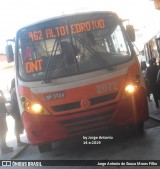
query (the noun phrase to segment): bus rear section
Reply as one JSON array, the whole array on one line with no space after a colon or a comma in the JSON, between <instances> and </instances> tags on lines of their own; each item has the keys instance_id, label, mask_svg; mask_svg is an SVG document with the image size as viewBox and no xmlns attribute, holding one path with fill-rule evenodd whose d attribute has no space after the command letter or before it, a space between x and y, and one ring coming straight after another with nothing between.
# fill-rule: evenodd
<instances>
[{"instance_id":1,"label":"bus rear section","mask_svg":"<svg viewBox=\"0 0 160 169\"><path fill-rule=\"evenodd\" d=\"M38 145L40 149L45 145L55 141L100 130L107 130L109 128L133 124L142 126L143 122L148 118L148 108L146 92L144 83L137 58L128 34L124 28L121 21L115 13L109 12L92 12L55 18L34 24L19 30L16 37L16 50L15 54L17 91L23 122L29 142L34 145Z\"/></svg>"}]
</instances>

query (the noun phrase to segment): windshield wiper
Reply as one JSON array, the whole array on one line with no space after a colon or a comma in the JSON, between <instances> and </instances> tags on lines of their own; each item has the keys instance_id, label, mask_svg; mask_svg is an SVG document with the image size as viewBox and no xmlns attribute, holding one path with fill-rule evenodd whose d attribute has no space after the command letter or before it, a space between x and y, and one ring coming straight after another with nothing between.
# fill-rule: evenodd
<instances>
[{"instance_id":1,"label":"windshield wiper","mask_svg":"<svg viewBox=\"0 0 160 169\"><path fill-rule=\"evenodd\" d=\"M45 83L49 83L51 79L50 78L50 74L52 69L53 71L53 67L56 61L56 59L55 55L57 51L58 46L60 42L59 39L56 39L53 45L53 46L50 57L47 63L47 66L46 71L44 77L44 81Z\"/></svg>"},{"instance_id":2,"label":"windshield wiper","mask_svg":"<svg viewBox=\"0 0 160 169\"><path fill-rule=\"evenodd\" d=\"M104 65L105 63L106 68L111 71L113 67L106 61L100 53L100 52L95 51L93 48L88 45L85 41L81 39L77 36L75 36L75 39L79 42L87 49L94 55L98 56L100 62Z\"/></svg>"}]
</instances>

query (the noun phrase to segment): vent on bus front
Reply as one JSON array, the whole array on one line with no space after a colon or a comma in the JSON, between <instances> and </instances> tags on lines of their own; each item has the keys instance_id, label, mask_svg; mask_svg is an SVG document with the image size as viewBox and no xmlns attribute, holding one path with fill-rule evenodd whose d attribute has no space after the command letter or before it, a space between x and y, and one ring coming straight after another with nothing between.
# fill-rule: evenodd
<instances>
[{"instance_id":1,"label":"vent on bus front","mask_svg":"<svg viewBox=\"0 0 160 169\"><path fill-rule=\"evenodd\" d=\"M55 112L59 112L64 111L71 110L79 108L81 108L80 103L81 102L75 102L71 103L65 104L54 106L52 108ZM116 93L118 92L114 93L103 96L92 98L90 99L91 105L94 105L105 102L115 99L118 93Z\"/></svg>"},{"instance_id":2,"label":"vent on bus front","mask_svg":"<svg viewBox=\"0 0 160 169\"><path fill-rule=\"evenodd\" d=\"M77 134L83 132L81 133L88 131L94 131L100 129L107 128L113 126L113 124L110 124L110 120L113 118L114 114L115 111L116 113L117 103L113 103L113 104L106 105L98 108L95 108L88 110L76 112L75 114L67 114L59 116L56 116L56 120L65 128L66 128L69 135L72 135Z\"/></svg>"}]
</instances>

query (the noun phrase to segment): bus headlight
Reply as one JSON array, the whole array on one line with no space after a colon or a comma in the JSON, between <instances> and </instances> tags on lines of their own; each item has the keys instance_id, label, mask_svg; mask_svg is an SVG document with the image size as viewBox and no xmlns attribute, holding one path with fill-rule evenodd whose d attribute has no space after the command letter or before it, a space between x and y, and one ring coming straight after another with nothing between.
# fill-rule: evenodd
<instances>
[{"instance_id":1,"label":"bus headlight","mask_svg":"<svg viewBox=\"0 0 160 169\"><path fill-rule=\"evenodd\" d=\"M137 86L130 84L126 86L125 89L126 92L131 94L134 93L137 87Z\"/></svg>"},{"instance_id":2,"label":"bus headlight","mask_svg":"<svg viewBox=\"0 0 160 169\"><path fill-rule=\"evenodd\" d=\"M32 103L28 101L25 101L24 104L24 108L27 112L35 114L48 115L50 114L43 108L41 104L37 103Z\"/></svg>"},{"instance_id":3,"label":"bus headlight","mask_svg":"<svg viewBox=\"0 0 160 169\"><path fill-rule=\"evenodd\" d=\"M36 114L40 114L41 113L43 109L41 105L37 103L33 104L31 106L31 111L35 113Z\"/></svg>"}]
</instances>

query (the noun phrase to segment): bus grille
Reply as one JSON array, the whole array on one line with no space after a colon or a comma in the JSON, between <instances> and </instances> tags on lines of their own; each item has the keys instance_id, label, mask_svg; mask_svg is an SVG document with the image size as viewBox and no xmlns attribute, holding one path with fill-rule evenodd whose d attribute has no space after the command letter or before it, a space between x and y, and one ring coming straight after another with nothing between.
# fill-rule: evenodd
<instances>
[{"instance_id":1,"label":"bus grille","mask_svg":"<svg viewBox=\"0 0 160 169\"><path fill-rule=\"evenodd\" d=\"M80 103L81 102L75 102L71 103L65 104L54 106L51 108L56 112L66 111L75 109L80 108L81 108ZM105 102L115 99L118 93L117 92L115 93L109 94L107 95L94 98L92 98L90 99L91 105L94 105Z\"/></svg>"},{"instance_id":2,"label":"bus grille","mask_svg":"<svg viewBox=\"0 0 160 169\"><path fill-rule=\"evenodd\" d=\"M75 135L73 134L83 133L87 131L93 131L104 128L113 126L111 125L113 124L109 124L110 119L111 120L116 109L116 103L114 104L98 108L87 110L89 111L82 111L77 113L72 116L70 114L66 115L62 115L60 118L56 117L57 121L67 129L69 135Z\"/></svg>"},{"instance_id":3,"label":"bus grille","mask_svg":"<svg viewBox=\"0 0 160 169\"><path fill-rule=\"evenodd\" d=\"M52 109L57 112L65 111L69 110L80 109L77 111L75 111L71 113L67 113L63 114L59 113L60 114L54 114L54 116L57 122L61 124L64 128L66 128L69 135L74 135L86 132L94 131L104 129L109 127L113 127L113 125L109 123L112 118L114 113L116 110L117 106L117 102L113 102L113 103L101 106L94 108L95 107L90 107L90 109L82 110L80 105L80 102L76 102L72 103L55 106L53 106ZM91 105L94 105L105 102L115 99L118 93L113 93L111 94L90 99Z\"/></svg>"}]
</instances>

